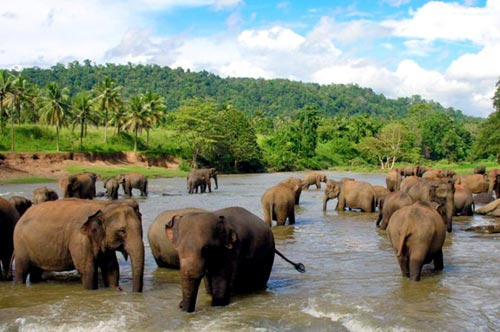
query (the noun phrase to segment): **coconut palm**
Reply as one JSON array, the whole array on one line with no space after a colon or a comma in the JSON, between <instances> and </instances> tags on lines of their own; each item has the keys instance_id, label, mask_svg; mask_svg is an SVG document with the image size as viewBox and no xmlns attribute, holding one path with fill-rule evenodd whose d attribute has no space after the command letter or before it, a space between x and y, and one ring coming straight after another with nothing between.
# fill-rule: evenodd
<instances>
[{"instance_id":1,"label":"coconut palm","mask_svg":"<svg viewBox=\"0 0 500 332\"><path fill-rule=\"evenodd\" d=\"M146 146L149 147L149 134L151 129L156 125L161 122L162 118L164 117L164 113L166 109L165 98L160 95L155 93L151 91L147 91L144 97L147 109L146 120L144 124L144 128L146 131L147 137L146 142Z\"/></svg>"},{"instance_id":2,"label":"coconut palm","mask_svg":"<svg viewBox=\"0 0 500 332\"><path fill-rule=\"evenodd\" d=\"M17 76L13 81L10 93L6 97L5 101L9 106L10 110L9 114L11 122L11 152L15 151L14 127L16 116L19 125L21 121L21 116L23 105L28 104L34 104L34 97L32 89L29 86L26 79L21 76Z\"/></svg>"},{"instance_id":3,"label":"coconut palm","mask_svg":"<svg viewBox=\"0 0 500 332\"><path fill-rule=\"evenodd\" d=\"M134 152L138 151L137 150L138 134L141 132L148 120L148 110L149 106L146 102L144 95L140 94L132 96L129 101L127 111L125 118L124 128L128 130L132 130L134 133Z\"/></svg>"},{"instance_id":4,"label":"coconut palm","mask_svg":"<svg viewBox=\"0 0 500 332\"><path fill-rule=\"evenodd\" d=\"M64 123L64 119L69 107L69 97L67 88L60 88L57 83L53 82L48 84L42 96L41 103L42 105L40 119L42 123L50 124L56 126L56 149L59 153L59 131Z\"/></svg>"},{"instance_id":5,"label":"coconut palm","mask_svg":"<svg viewBox=\"0 0 500 332\"><path fill-rule=\"evenodd\" d=\"M120 91L121 87L116 85L115 81L109 77L106 77L103 81L97 84L94 89L96 97L95 105L97 110L103 114L103 119L105 128L104 135L104 142L107 143L107 132L108 122L111 115L119 109L122 103L122 99Z\"/></svg>"},{"instance_id":6,"label":"coconut palm","mask_svg":"<svg viewBox=\"0 0 500 332\"><path fill-rule=\"evenodd\" d=\"M3 131L5 125L4 124L4 104L5 100L12 90L13 80L14 82L14 76L11 74L6 70L0 70L0 131Z\"/></svg>"},{"instance_id":7,"label":"coconut palm","mask_svg":"<svg viewBox=\"0 0 500 332\"><path fill-rule=\"evenodd\" d=\"M92 113L93 109L93 100L89 92L81 92L77 93L73 99L72 106L73 130L76 125L80 125L80 148L83 149L83 139L86 135L87 130L87 126L89 122L96 123L96 120Z\"/></svg>"}]
</instances>

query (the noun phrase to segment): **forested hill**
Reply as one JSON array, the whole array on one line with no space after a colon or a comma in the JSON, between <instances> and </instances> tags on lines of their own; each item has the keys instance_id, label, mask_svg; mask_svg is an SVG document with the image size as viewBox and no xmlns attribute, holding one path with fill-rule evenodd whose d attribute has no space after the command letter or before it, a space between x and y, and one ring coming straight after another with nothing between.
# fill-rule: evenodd
<instances>
[{"instance_id":1,"label":"forested hill","mask_svg":"<svg viewBox=\"0 0 500 332\"><path fill-rule=\"evenodd\" d=\"M390 99L381 94L376 94L373 90L355 85L345 85L339 84L323 85L279 79L223 78L205 71L195 72L179 68L173 69L156 65L116 65L112 64L102 65L94 65L88 59L83 63L73 62L66 65L58 64L49 69L33 68L25 68L20 72L28 81L42 87L51 82L57 82L59 86L68 87L71 95L92 89L96 83L101 81L106 77L110 77L121 87L124 98L150 90L158 93L165 97L168 110L174 110L187 99L210 97L219 103L231 104L250 116L260 115L266 116L289 115L294 111L308 107L318 110L319 114L327 116L340 115L350 116L358 114L366 114L370 116L379 116L393 120L405 118L411 105L424 102L431 104L433 109L441 110L461 122L474 119L464 115L461 111L449 108L445 109L440 104L423 100L418 96L394 99Z\"/></svg>"}]
</instances>

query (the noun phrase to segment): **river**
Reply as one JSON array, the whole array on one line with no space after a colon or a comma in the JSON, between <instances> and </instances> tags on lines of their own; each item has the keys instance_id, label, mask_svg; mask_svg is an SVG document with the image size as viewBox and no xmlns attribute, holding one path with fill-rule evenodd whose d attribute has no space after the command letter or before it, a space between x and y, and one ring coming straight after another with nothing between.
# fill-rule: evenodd
<instances>
[{"instance_id":1,"label":"river","mask_svg":"<svg viewBox=\"0 0 500 332\"><path fill-rule=\"evenodd\" d=\"M138 198L138 191L133 190L142 211L146 254L144 293L132 293L130 263L119 254L121 293L113 289L84 290L75 273L67 273L40 283L26 286L0 282L0 331L240 331L500 331L500 236L465 232L466 226L488 222L488 216L455 217L453 233L447 235L444 247L444 270L438 273L432 272L432 265L425 265L420 283L402 277L396 258L386 234L375 227L376 213L338 212L334 210L336 200L330 200L326 214L321 210L323 190L304 190L296 214L296 225L273 227L277 248L292 260L305 264L307 271L301 274L280 258L276 256L267 289L257 294L232 296L230 305L223 307L211 307L209 297L201 286L195 313L187 314L178 308L181 296L179 271L157 268L147 241L147 230L153 219L163 210L187 207L198 207L213 210L230 206L241 206L262 217L260 197L267 188L290 176L304 177L304 173L284 173L219 176L219 189L207 194L187 194L185 178L150 179L148 198ZM54 182L48 184L0 185L1 196L22 195L31 198L33 189L44 185L59 190ZM330 180L351 177L380 185L385 185L385 176L381 174L361 174L324 172ZM103 191L102 182L98 182L98 191Z\"/></svg>"}]
</instances>

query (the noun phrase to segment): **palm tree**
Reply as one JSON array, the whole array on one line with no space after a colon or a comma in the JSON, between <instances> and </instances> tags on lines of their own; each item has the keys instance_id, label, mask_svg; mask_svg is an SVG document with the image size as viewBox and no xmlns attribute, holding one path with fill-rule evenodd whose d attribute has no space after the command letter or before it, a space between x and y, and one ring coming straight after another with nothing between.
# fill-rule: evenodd
<instances>
[{"instance_id":1,"label":"palm tree","mask_svg":"<svg viewBox=\"0 0 500 332\"><path fill-rule=\"evenodd\" d=\"M144 97L147 108L146 121L144 125L147 134L146 147L149 147L149 134L151 129L162 120L166 107L165 102L165 98L160 95L155 93L151 91L147 91Z\"/></svg>"},{"instance_id":2,"label":"palm tree","mask_svg":"<svg viewBox=\"0 0 500 332\"><path fill-rule=\"evenodd\" d=\"M20 76L19 76L14 79L12 83L11 92L7 96L5 100L8 104L10 108L11 130L11 152L15 152L14 125L16 116L19 125L21 122L21 116L23 105L28 104L34 104L34 98L32 89L29 87L26 79Z\"/></svg>"},{"instance_id":3,"label":"palm tree","mask_svg":"<svg viewBox=\"0 0 500 332\"><path fill-rule=\"evenodd\" d=\"M53 82L49 83L45 90L41 100L42 104L40 120L44 123L55 125L56 129L56 149L59 153L59 131L60 127L64 124L64 118L69 107L69 97L67 88L60 89L57 83Z\"/></svg>"},{"instance_id":4,"label":"palm tree","mask_svg":"<svg viewBox=\"0 0 500 332\"><path fill-rule=\"evenodd\" d=\"M127 112L125 118L124 128L126 129L133 130L134 134L134 152L136 152L137 148L138 134L144 127L147 121L148 109L148 104L146 103L144 95L139 94L133 96L130 100L128 106Z\"/></svg>"},{"instance_id":5,"label":"palm tree","mask_svg":"<svg viewBox=\"0 0 500 332\"><path fill-rule=\"evenodd\" d=\"M91 94L87 92L81 92L77 93L73 99L72 107L73 129L76 125L80 125L80 149L84 148L83 147L83 139L86 135L88 122L96 122L92 114L93 107Z\"/></svg>"},{"instance_id":6,"label":"palm tree","mask_svg":"<svg viewBox=\"0 0 500 332\"><path fill-rule=\"evenodd\" d=\"M10 74L7 70L0 70L0 131L4 132L3 131L4 127L4 103L6 98L11 92L14 79L14 76Z\"/></svg>"},{"instance_id":7,"label":"palm tree","mask_svg":"<svg viewBox=\"0 0 500 332\"><path fill-rule=\"evenodd\" d=\"M115 85L114 80L107 76L103 81L97 84L94 89L96 97L96 104L97 110L103 113L105 130L104 135L104 142L107 143L107 130L110 113L116 112L120 107L122 103L121 92L120 94L121 87Z\"/></svg>"}]
</instances>

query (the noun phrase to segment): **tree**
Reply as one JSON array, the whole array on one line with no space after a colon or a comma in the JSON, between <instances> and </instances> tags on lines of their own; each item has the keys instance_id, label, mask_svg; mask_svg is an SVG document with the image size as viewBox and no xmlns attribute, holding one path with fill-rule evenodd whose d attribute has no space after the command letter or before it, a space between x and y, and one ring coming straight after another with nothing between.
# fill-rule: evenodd
<instances>
[{"instance_id":1,"label":"tree","mask_svg":"<svg viewBox=\"0 0 500 332\"><path fill-rule=\"evenodd\" d=\"M5 118L4 105L5 100L10 93L11 93L13 86L14 76L10 74L7 70L0 70L0 131L4 131L3 130L5 126L4 119Z\"/></svg>"},{"instance_id":2,"label":"tree","mask_svg":"<svg viewBox=\"0 0 500 332\"><path fill-rule=\"evenodd\" d=\"M115 112L119 109L122 103L122 99L120 91L121 87L116 85L115 81L109 77L106 77L103 81L97 84L94 89L96 97L96 101L95 104L98 111L102 112L103 116L104 128L105 126L104 135L104 143L107 143L107 130L109 118Z\"/></svg>"},{"instance_id":3,"label":"tree","mask_svg":"<svg viewBox=\"0 0 500 332\"><path fill-rule=\"evenodd\" d=\"M148 106L145 100L144 95L140 94L131 97L128 103L127 111L125 115L125 119L124 128L133 131L134 135L134 152L138 151L137 150L138 134L144 127L147 121L148 111Z\"/></svg>"},{"instance_id":4,"label":"tree","mask_svg":"<svg viewBox=\"0 0 500 332\"><path fill-rule=\"evenodd\" d=\"M40 119L42 123L47 123L56 127L56 149L58 153L60 151L59 142L59 129L63 126L66 113L69 108L69 96L67 88L60 88L57 83L53 82L48 84L42 96L41 102L42 102L41 114Z\"/></svg>"},{"instance_id":5,"label":"tree","mask_svg":"<svg viewBox=\"0 0 500 332\"><path fill-rule=\"evenodd\" d=\"M164 116L164 113L166 109L165 100L162 96L149 90L144 94L144 101L146 105L146 118L144 123L144 127L146 131L147 136L146 141L146 147L149 147L149 136L150 130L156 125L160 123Z\"/></svg>"},{"instance_id":6,"label":"tree","mask_svg":"<svg viewBox=\"0 0 500 332\"><path fill-rule=\"evenodd\" d=\"M18 121L18 124L20 124L23 105L28 103L33 104L34 97L31 92L27 82L22 76L18 76L13 80L11 90L7 96L5 101L8 103L10 110L9 114L11 122L11 152L15 152L15 146L14 127L16 116Z\"/></svg>"},{"instance_id":7,"label":"tree","mask_svg":"<svg viewBox=\"0 0 500 332\"><path fill-rule=\"evenodd\" d=\"M72 107L73 129L76 125L80 125L80 149L84 148L83 147L83 139L86 135L87 130L87 126L89 122L97 122L92 113L93 109L92 101L93 101L92 97L89 92L80 92L75 95L72 103Z\"/></svg>"}]
</instances>

